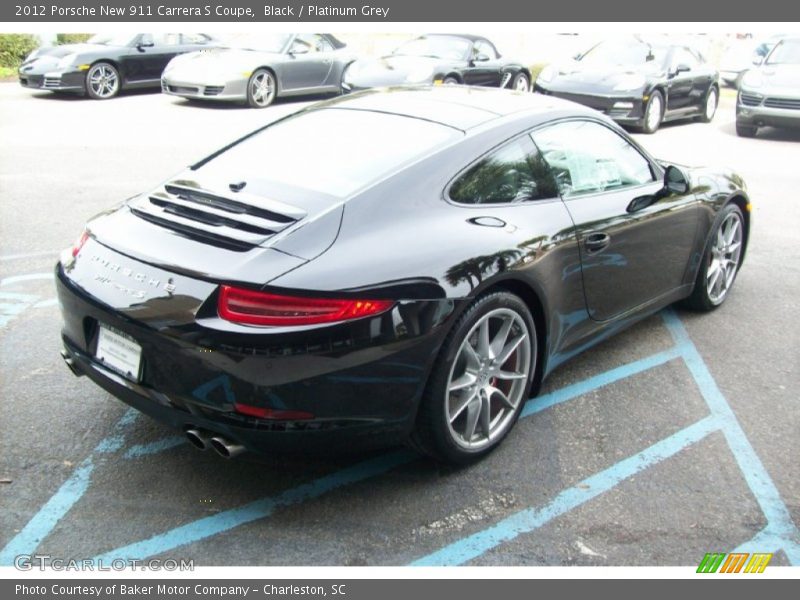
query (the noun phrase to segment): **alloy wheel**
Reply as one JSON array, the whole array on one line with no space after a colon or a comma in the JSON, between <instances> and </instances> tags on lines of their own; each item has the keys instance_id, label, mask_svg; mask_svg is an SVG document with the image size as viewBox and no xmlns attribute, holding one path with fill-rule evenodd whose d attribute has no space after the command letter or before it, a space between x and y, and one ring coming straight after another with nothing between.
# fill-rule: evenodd
<instances>
[{"instance_id":1,"label":"alloy wheel","mask_svg":"<svg viewBox=\"0 0 800 600\"><path fill-rule=\"evenodd\" d=\"M718 229L713 241L709 257L709 263L706 274L706 286L708 297L713 304L717 305L722 302L733 284L739 264L742 247L743 228L741 218L738 212L730 212Z\"/></svg>"},{"instance_id":2,"label":"alloy wheel","mask_svg":"<svg viewBox=\"0 0 800 600\"><path fill-rule=\"evenodd\" d=\"M104 64L100 64L93 67L89 73L88 78L88 83L94 96L104 99L113 97L117 93L119 85L119 78L117 73L111 66Z\"/></svg>"},{"instance_id":3,"label":"alloy wheel","mask_svg":"<svg viewBox=\"0 0 800 600\"><path fill-rule=\"evenodd\" d=\"M275 80L271 73L263 71L256 74L250 82L250 94L253 101L257 106L266 107L271 103L275 94Z\"/></svg>"},{"instance_id":4,"label":"alloy wheel","mask_svg":"<svg viewBox=\"0 0 800 600\"><path fill-rule=\"evenodd\" d=\"M717 109L717 93L716 89L712 87L708 94L706 102L705 113L705 120L710 122L713 118Z\"/></svg>"},{"instance_id":5,"label":"alloy wheel","mask_svg":"<svg viewBox=\"0 0 800 600\"><path fill-rule=\"evenodd\" d=\"M530 333L522 317L515 311L505 308L501 308L489 312L476 322L462 342L450 371L445 400L445 413L450 434L457 445L469 451L480 450L504 435L513 424L518 407L522 401L530 374L533 345Z\"/></svg>"},{"instance_id":6,"label":"alloy wheel","mask_svg":"<svg viewBox=\"0 0 800 600\"><path fill-rule=\"evenodd\" d=\"M658 127L660 123L662 111L662 104L661 95L655 94L651 97L646 114L646 123L648 131L655 131Z\"/></svg>"}]
</instances>

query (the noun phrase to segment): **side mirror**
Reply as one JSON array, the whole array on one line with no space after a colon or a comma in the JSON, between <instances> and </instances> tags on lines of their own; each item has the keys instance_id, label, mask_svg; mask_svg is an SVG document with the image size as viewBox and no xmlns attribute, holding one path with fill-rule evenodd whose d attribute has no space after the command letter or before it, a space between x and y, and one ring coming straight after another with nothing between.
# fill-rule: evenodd
<instances>
[{"instance_id":1,"label":"side mirror","mask_svg":"<svg viewBox=\"0 0 800 600\"><path fill-rule=\"evenodd\" d=\"M690 188L688 176L680 168L673 165L668 165L665 171L664 180L664 189L671 193L681 195L688 193Z\"/></svg>"},{"instance_id":2,"label":"side mirror","mask_svg":"<svg viewBox=\"0 0 800 600\"><path fill-rule=\"evenodd\" d=\"M760 66L762 65L764 61L764 57L760 55L756 54L755 53L752 60L752 64L755 66Z\"/></svg>"},{"instance_id":3,"label":"side mirror","mask_svg":"<svg viewBox=\"0 0 800 600\"><path fill-rule=\"evenodd\" d=\"M679 63L675 69L675 74L678 74L683 72L687 72L691 71L691 67L688 65L684 63Z\"/></svg>"},{"instance_id":4,"label":"side mirror","mask_svg":"<svg viewBox=\"0 0 800 600\"><path fill-rule=\"evenodd\" d=\"M474 58L475 63L476 62L485 62L490 60L490 57L484 53L478 53Z\"/></svg>"},{"instance_id":5,"label":"side mirror","mask_svg":"<svg viewBox=\"0 0 800 600\"><path fill-rule=\"evenodd\" d=\"M300 44L302 45L297 45L293 46L289 51L289 55L298 55L307 54L309 50L307 46Z\"/></svg>"},{"instance_id":6,"label":"side mirror","mask_svg":"<svg viewBox=\"0 0 800 600\"><path fill-rule=\"evenodd\" d=\"M142 51L146 48L150 48L154 47L154 42L150 41L145 41L143 42L139 42L136 47L137 47L137 50Z\"/></svg>"}]
</instances>

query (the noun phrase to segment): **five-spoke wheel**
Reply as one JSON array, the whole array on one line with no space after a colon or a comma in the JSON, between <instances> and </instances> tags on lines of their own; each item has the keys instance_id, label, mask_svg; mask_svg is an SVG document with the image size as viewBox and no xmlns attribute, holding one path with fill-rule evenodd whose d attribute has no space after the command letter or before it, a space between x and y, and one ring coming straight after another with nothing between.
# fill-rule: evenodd
<instances>
[{"instance_id":1,"label":"five-spoke wheel","mask_svg":"<svg viewBox=\"0 0 800 600\"><path fill-rule=\"evenodd\" d=\"M120 88L120 81L119 74L116 68L109 63L100 62L91 66L86 75L86 91L90 98L95 99L108 99L116 96Z\"/></svg>"},{"instance_id":2,"label":"five-spoke wheel","mask_svg":"<svg viewBox=\"0 0 800 600\"><path fill-rule=\"evenodd\" d=\"M276 95L277 87L275 77L272 72L266 69L259 69L252 74L248 83L247 92L247 101L248 105L254 108L264 108L270 105L273 101Z\"/></svg>"}]
</instances>

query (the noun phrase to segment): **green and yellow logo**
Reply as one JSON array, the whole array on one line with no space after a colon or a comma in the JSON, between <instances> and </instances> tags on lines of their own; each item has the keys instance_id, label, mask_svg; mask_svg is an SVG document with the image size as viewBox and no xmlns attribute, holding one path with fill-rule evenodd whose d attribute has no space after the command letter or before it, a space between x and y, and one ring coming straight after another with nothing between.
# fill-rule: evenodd
<instances>
[{"instance_id":1,"label":"green and yellow logo","mask_svg":"<svg viewBox=\"0 0 800 600\"><path fill-rule=\"evenodd\" d=\"M729 554L721 553L707 553L700 563L697 569L696 573L763 573L772 558L773 554L761 553L733 553Z\"/></svg>"}]
</instances>

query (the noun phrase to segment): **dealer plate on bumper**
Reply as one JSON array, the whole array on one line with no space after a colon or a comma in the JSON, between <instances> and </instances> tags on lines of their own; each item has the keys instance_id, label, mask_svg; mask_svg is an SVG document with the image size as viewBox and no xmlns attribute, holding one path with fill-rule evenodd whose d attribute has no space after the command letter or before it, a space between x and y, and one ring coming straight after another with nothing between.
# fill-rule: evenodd
<instances>
[{"instance_id":1,"label":"dealer plate on bumper","mask_svg":"<svg viewBox=\"0 0 800 600\"><path fill-rule=\"evenodd\" d=\"M141 347L131 336L100 323L97 347L95 356L103 365L116 371L135 381L139 380L141 361Z\"/></svg>"}]
</instances>

